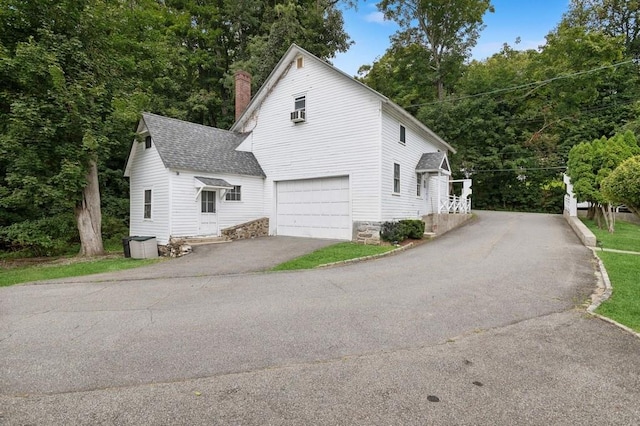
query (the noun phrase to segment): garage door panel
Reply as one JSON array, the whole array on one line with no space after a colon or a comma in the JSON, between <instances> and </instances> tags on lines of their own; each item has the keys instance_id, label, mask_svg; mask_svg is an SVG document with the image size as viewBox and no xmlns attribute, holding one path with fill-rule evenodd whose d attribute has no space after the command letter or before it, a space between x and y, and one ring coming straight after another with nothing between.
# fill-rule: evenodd
<instances>
[{"instance_id":1,"label":"garage door panel","mask_svg":"<svg viewBox=\"0 0 640 426\"><path fill-rule=\"evenodd\" d=\"M321 238L351 239L351 227L349 181L349 177L332 177L315 179L277 182L276 186L277 195L277 235L303 236Z\"/></svg>"}]
</instances>

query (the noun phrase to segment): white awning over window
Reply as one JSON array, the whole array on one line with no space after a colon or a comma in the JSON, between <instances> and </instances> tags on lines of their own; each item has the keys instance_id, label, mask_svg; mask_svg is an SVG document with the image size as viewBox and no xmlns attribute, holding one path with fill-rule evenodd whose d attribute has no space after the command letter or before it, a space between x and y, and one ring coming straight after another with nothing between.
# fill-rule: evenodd
<instances>
[{"instance_id":1,"label":"white awning over window","mask_svg":"<svg viewBox=\"0 0 640 426\"><path fill-rule=\"evenodd\" d=\"M220 198L222 198L226 192L226 191L234 188L235 187L223 179L195 176L195 188L197 189L196 200L200 194L204 190L220 190Z\"/></svg>"}]
</instances>

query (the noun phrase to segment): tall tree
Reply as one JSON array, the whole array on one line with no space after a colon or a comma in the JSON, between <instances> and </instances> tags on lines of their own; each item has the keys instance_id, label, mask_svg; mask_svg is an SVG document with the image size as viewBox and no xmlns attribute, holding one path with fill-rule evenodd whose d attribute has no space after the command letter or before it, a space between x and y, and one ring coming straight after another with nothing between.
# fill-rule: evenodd
<instances>
[{"instance_id":1,"label":"tall tree","mask_svg":"<svg viewBox=\"0 0 640 426\"><path fill-rule=\"evenodd\" d=\"M388 19L394 20L401 28L401 37L424 46L430 51L431 55L432 66L436 74L435 84L437 89L438 99L444 99L445 94L444 79L445 81L444 68L447 62L461 62L470 56L471 48L475 46L480 32L483 28L483 16L488 10L493 13L494 9L489 0L382 0L377 6Z\"/></svg>"},{"instance_id":2,"label":"tall tree","mask_svg":"<svg viewBox=\"0 0 640 426\"><path fill-rule=\"evenodd\" d=\"M601 31L610 36L622 36L628 51L633 55L640 55L640 1L636 0L571 0L568 11L563 18L563 22L571 26L580 26L585 27L590 30Z\"/></svg>"},{"instance_id":3,"label":"tall tree","mask_svg":"<svg viewBox=\"0 0 640 426\"><path fill-rule=\"evenodd\" d=\"M602 189L605 196L612 201L625 205L640 218L640 156L635 156L626 160L622 163L606 178L602 181Z\"/></svg>"},{"instance_id":4,"label":"tall tree","mask_svg":"<svg viewBox=\"0 0 640 426\"><path fill-rule=\"evenodd\" d=\"M406 46L399 42L394 42L384 55L371 65L363 65L358 71L360 80L372 88L384 94L405 109L415 115L421 104L432 102L437 99L437 93L433 83L435 79L435 74L431 66L430 53L425 47L419 44L413 44ZM454 81L450 81L453 85Z\"/></svg>"},{"instance_id":5,"label":"tall tree","mask_svg":"<svg viewBox=\"0 0 640 426\"><path fill-rule=\"evenodd\" d=\"M276 3L273 8L266 9L261 21L263 22L260 32L253 35L249 38L246 48L231 67L234 70L241 68L253 74L253 86L258 87L263 83L291 44L295 43L320 58L329 61L338 52L345 52L351 44L348 34L345 32L342 12L337 6L339 1L331 0L284 0ZM227 73L227 87L232 88L232 73Z\"/></svg>"},{"instance_id":6,"label":"tall tree","mask_svg":"<svg viewBox=\"0 0 640 426\"><path fill-rule=\"evenodd\" d=\"M590 142L583 142L573 147L569 153L567 174L571 179L578 201L586 201L597 207L594 213L599 226L603 221L610 232L614 232L614 220L610 207L611 199L603 189L603 183L623 161L640 153L640 148L634 135L630 131L623 134L619 133L610 138L603 137Z\"/></svg>"},{"instance_id":7,"label":"tall tree","mask_svg":"<svg viewBox=\"0 0 640 426\"><path fill-rule=\"evenodd\" d=\"M63 2L2 0L0 42L2 58L0 96L3 126L0 138L0 149L4 154L6 170L0 185L2 207L31 211L35 220L67 209L74 211L81 245L80 255L92 256L103 252L99 167L122 143L114 134L124 120L131 127L129 110L136 99L144 98L144 87L138 78L150 64L145 62L142 52L148 55L152 52L139 44L146 31L140 31L143 22L149 32L153 24L147 11L160 7L153 0L119 1L88 0Z\"/></svg>"},{"instance_id":8,"label":"tall tree","mask_svg":"<svg viewBox=\"0 0 640 426\"><path fill-rule=\"evenodd\" d=\"M254 81L257 86L290 43L295 42L327 60L350 44L344 31L341 11L333 0L60 0L0 0L0 246L30 246L6 235L25 234L30 229L47 230L47 218L60 218L59 235L70 235L67 218L75 211L78 232L64 241L75 242L81 240L82 254L90 255L102 252L100 217L106 214L107 232L117 227L121 230L128 214L128 189L121 173L140 112L146 110L217 127L226 127L233 122L233 71L244 62L251 65L263 64L264 72L257 72ZM48 241L55 232L37 234ZM259 41L264 41L269 48L261 52Z\"/></svg>"}]
</instances>

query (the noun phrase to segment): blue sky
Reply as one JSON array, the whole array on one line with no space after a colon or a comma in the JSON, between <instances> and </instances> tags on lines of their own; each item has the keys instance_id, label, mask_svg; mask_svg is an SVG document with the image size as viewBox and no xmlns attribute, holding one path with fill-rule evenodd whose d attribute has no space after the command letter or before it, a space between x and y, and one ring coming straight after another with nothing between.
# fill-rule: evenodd
<instances>
[{"instance_id":1,"label":"blue sky","mask_svg":"<svg viewBox=\"0 0 640 426\"><path fill-rule=\"evenodd\" d=\"M525 49L536 48L545 43L545 37L560 21L563 14L567 11L569 0L491 0L496 12L485 15L484 21L486 27L481 34L476 47L473 51L473 58L481 60L499 51L505 42L517 49ZM355 43L346 53L340 53L332 61L335 66L351 75L356 75L359 67L365 64L371 64L386 51L389 45L389 36L396 32L397 27L394 23L384 20L381 13L377 11L375 0L360 1L358 10L349 9L344 12L345 29ZM520 45L515 45L516 37L521 37Z\"/></svg>"}]
</instances>

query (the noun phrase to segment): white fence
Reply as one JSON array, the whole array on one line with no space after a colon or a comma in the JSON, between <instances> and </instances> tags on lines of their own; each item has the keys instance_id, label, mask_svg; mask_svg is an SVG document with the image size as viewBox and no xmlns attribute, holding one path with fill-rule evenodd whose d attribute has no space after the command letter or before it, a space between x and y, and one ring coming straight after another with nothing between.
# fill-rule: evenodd
<instances>
[{"instance_id":1,"label":"white fence","mask_svg":"<svg viewBox=\"0 0 640 426\"><path fill-rule=\"evenodd\" d=\"M471 200L470 196L472 193L472 179L462 179L460 180L455 180L447 181L447 184L451 184L462 183L462 188L461 195L458 196L454 195L439 194L438 213L443 214L450 213L467 214L471 213Z\"/></svg>"},{"instance_id":2,"label":"white fence","mask_svg":"<svg viewBox=\"0 0 640 426\"><path fill-rule=\"evenodd\" d=\"M471 212L471 198L463 198L460 196L454 196L449 197L448 199L441 199L438 213L454 213L467 214Z\"/></svg>"}]
</instances>

